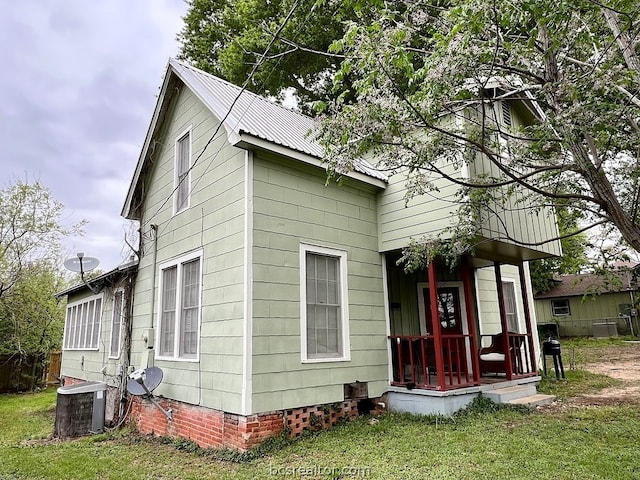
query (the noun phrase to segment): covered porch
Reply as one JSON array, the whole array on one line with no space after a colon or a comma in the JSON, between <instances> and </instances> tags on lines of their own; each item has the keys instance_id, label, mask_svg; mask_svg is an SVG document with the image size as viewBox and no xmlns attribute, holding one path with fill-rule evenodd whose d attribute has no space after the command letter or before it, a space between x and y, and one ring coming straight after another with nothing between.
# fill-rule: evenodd
<instances>
[{"instance_id":1,"label":"covered porch","mask_svg":"<svg viewBox=\"0 0 640 480\"><path fill-rule=\"evenodd\" d=\"M537 381L536 349L537 339L532 319L527 291L528 277L523 262L488 261L470 257L464 257L453 271L440 262L434 260L425 271L406 273L396 263L399 255L387 254L385 258L386 263L389 321L390 391L420 393L439 397L445 395L477 394L483 389L493 389L500 385L526 384Z\"/></svg>"}]
</instances>

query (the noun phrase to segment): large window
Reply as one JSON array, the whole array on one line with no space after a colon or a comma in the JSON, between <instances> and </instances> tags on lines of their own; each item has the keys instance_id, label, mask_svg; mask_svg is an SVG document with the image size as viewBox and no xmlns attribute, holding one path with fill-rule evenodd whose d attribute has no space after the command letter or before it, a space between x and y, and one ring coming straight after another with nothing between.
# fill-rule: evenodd
<instances>
[{"instance_id":1,"label":"large window","mask_svg":"<svg viewBox=\"0 0 640 480\"><path fill-rule=\"evenodd\" d=\"M72 303L67 306L65 323L64 348L68 350L94 350L98 349L98 345L100 330L100 322L102 311L102 295L90 297L81 301Z\"/></svg>"},{"instance_id":2,"label":"large window","mask_svg":"<svg viewBox=\"0 0 640 480\"><path fill-rule=\"evenodd\" d=\"M554 316L568 316L571 314L570 310L569 299L555 299L551 300L552 314Z\"/></svg>"},{"instance_id":3,"label":"large window","mask_svg":"<svg viewBox=\"0 0 640 480\"><path fill-rule=\"evenodd\" d=\"M197 359L198 353L200 314L201 280L201 252L196 252L189 255L182 257L174 262L161 265L160 276L159 326L158 353L159 357L183 359Z\"/></svg>"},{"instance_id":4,"label":"large window","mask_svg":"<svg viewBox=\"0 0 640 480\"><path fill-rule=\"evenodd\" d=\"M348 313L346 252L302 244L300 257L301 267L301 307L302 361L350 360L348 325Z\"/></svg>"},{"instance_id":5,"label":"large window","mask_svg":"<svg viewBox=\"0 0 640 480\"><path fill-rule=\"evenodd\" d=\"M113 311L111 327L110 352L108 357L112 358L118 358L120 354L121 338L121 334L123 322L124 306L124 294L123 290L117 290L114 294L113 307Z\"/></svg>"},{"instance_id":6,"label":"large window","mask_svg":"<svg viewBox=\"0 0 640 480\"><path fill-rule=\"evenodd\" d=\"M503 281L502 284L504 298L505 308L508 330L512 332L519 332L519 324L518 319L516 298L515 283L511 281Z\"/></svg>"},{"instance_id":7,"label":"large window","mask_svg":"<svg viewBox=\"0 0 640 480\"><path fill-rule=\"evenodd\" d=\"M174 203L174 212L177 213L189 207L190 198L190 179L191 157L191 131L189 129L177 139L175 147L175 170Z\"/></svg>"}]
</instances>

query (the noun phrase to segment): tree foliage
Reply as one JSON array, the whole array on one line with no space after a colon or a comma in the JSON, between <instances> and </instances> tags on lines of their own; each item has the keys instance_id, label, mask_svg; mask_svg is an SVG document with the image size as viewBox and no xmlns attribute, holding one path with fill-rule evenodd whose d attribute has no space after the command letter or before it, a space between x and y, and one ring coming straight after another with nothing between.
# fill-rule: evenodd
<instances>
[{"instance_id":1,"label":"tree foliage","mask_svg":"<svg viewBox=\"0 0 640 480\"><path fill-rule=\"evenodd\" d=\"M68 226L63 225L63 205L54 199L50 191L39 182L29 183L18 181L4 190L0 190L0 301L4 298L16 284L29 274L29 268L34 261L41 259L59 259L61 237L70 235L81 234L84 222Z\"/></svg>"},{"instance_id":2,"label":"tree foliage","mask_svg":"<svg viewBox=\"0 0 640 480\"><path fill-rule=\"evenodd\" d=\"M535 292L545 292L551 289L555 284L554 279L561 275L581 273L584 268L591 263L587 255L587 251L590 246L585 232L573 235L569 235L579 229L580 221L582 215L574 210L570 210L558 204L556 210L558 225L563 253L562 257L554 257L531 261L530 266L530 272L533 290Z\"/></svg>"},{"instance_id":3,"label":"tree foliage","mask_svg":"<svg viewBox=\"0 0 640 480\"><path fill-rule=\"evenodd\" d=\"M614 225L628 245L640 252L639 208L640 204L640 64L638 60L638 4L632 1L530 0L515 2L487 2L483 0L420 0L404 3L400 9L393 2L379 8L375 21L351 21L343 38L333 44L331 51L345 56L335 77L336 99L329 106L320 138L326 149L330 171L340 174L353 168L354 158L374 156L380 168L393 172L406 171L409 192L418 194L438 187L435 181L444 177L462 187L460 228L468 229L469 202L480 200L483 208L494 208L519 192L527 196L519 201L538 206L563 204L568 212L579 212L586 226ZM529 109L519 113L531 119L523 125L504 126L498 108L505 101L516 100ZM442 169L443 161L472 174L452 176ZM469 167L481 157L491 165L479 172Z\"/></svg>"},{"instance_id":4,"label":"tree foliage","mask_svg":"<svg viewBox=\"0 0 640 480\"><path fill-rule=\"evenodd\" d=\"M188 0L189 7L184 19L184 26L178 37L182 44L180 58L188 60L197 67L238 85L242 85L272 39L274 33L284 21L294 4L294 0L288 0L275 2L267 0ZM286 24L282 34L272 46L262 65L252 78L247 88L257 93L282 98L287 89L293 89L302 107L312 101L323 100L330 96L332 86L331 77L336 71L340 58L327 54L328 48L335 39L343 37L345 12L341 6L322 5L313 0L300 0L292 18Z\"/></svg>"},{"instance_id":5,"label":"tree foliage","mask_svg":"<svg viewBox=\"0 0 640 480\"><path fill-rule=\"evenodd\" d=\"M54 263L46 260L41 260L29 264L24 267L19 278L8 293L0 301L0 353L44 354L61 347L65 313L64 304L59 302L54 295L65 287L65 279L63 275Z\"/></svg>"}]
</instances>

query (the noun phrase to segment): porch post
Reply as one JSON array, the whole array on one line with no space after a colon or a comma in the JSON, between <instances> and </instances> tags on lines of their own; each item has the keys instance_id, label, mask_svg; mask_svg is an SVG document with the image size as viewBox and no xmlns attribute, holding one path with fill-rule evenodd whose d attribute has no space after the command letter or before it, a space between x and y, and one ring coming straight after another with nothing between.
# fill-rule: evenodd
<instances>
[{"instance_id":1,"label":"porch post","mask_svg":"<svg viewBox=\"0 0 640 480\"><path fill-rule=\"evenodd\" d=\"M518 267L520 280L522 295L523 306L525 318L526 329L528 341L531 366L532 371L536 371L537 365L535 361L535 353L533 341L533 334L530 310L527 291L527 283L524 269L523 262L519 262Z\"/></svg>"},{"instance_id":2,"label":"porch post","mask_svg":"<svg viewBox=\"0 0 640 480\"><path fill-rule=\"evenodd\" d=\"M512 379L513 375L513 369L510 351L510 345L508 333L508 327L506 313L501 275L500 263L494 260L494 268L500 316L500 320L502 333L503 350L505 353L506 363L505 361L506 379Z\"/></svg>"},{"instance_id":3,"label":"porch post","mask_svg":"<svg viewBox=\"0 0 640 480\"><path fill-rule=\"evenodd\" d=\"M437 282L436 268L435 261L431 260L428 267L428 277L430 301L431 313L431 323L433 330L435 355L438 384L437 390L443 390L445 386L445 378L443 352L441 333L441 326L439 318Z\"/></svg>"},{"instance_id":4,"label":"porch post","mask_svg":"<svg viewBox=\"0 0 640 480\"><path fill-rule=\"evenodd\" d=\"M467 320L471 344L473 376L474 382L479 384L480 380L479 357L476 336L475 319L473 298L472 291L472 268L467 259L465 259L462 264L461 272L462 276L464 294L467 313Z\"/></svg>"}]
</instances>

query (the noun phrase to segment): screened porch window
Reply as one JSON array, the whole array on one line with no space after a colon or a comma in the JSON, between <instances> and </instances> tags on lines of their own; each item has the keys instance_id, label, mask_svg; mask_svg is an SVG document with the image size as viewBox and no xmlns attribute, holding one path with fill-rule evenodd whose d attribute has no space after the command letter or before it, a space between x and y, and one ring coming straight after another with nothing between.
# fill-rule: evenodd
<instances>
[{"instance_id":1,"label":"screened porch window","mask_svg":"<svg viewBox=\"0 0 640 480\"><path fill-rule=\"evenodd\" d=\"M71 350L94 350L98 349L98 345L100 330L100 322L102 311L102 295L94 296L79 302L75 302L67 306L65 324L64 344L64 349Z\"/></svg>"},{"instance_id":2,"label":"screened porch window","mask_svg":"<svg viewBox=\"0 0 640 480\"><path fill-rule=\"evenodd\" d=\"M198 354L200 313L201 279L201 256L184 257L174 264L165 265L161 270L160 284L159 340L158 353L160 357L184 359L196 359Z\"/></svg>"}]
</instances>

